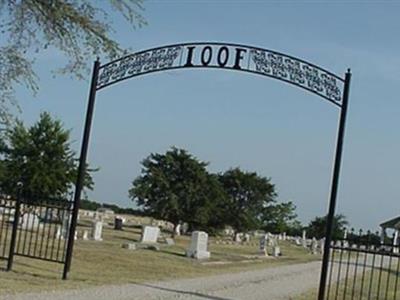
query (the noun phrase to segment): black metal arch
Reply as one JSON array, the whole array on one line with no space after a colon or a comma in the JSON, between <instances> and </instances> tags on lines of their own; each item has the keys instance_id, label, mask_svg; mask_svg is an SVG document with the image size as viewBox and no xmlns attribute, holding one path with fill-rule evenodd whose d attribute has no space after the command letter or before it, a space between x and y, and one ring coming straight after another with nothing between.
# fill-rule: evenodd
<instances>
[{"instance_id":1,"label":"black metal arch","mask_svg":"<svg viewBox=\"0 0 400 300\"><path fill-rule=\"evenodd\" d=\"M293 56L267 49L239 44L214 42L194 42L168 45L141 51L119 58L103 65L99 66L99 75L95 90L99 90L127 79L138 76L156 72L186 68L209 68L239 71L271 77L294 85L314 93L336 105L341 107L345 79L311 63Z\"/></svg>"},{"instance_id":2,"label":"black metal arch","mask_svg":"<svg viewBox=\"0 0 400 300\"><path fill-rule=\"evenodd\" d=\"M69 237L63 275L63 279L67 279L71 266L74 238L86 165L86 161L95 101L97 91L130 78L155 72L185 68L210 68L240 71L266 76L292 84L313 93L330 102L340 108L339 123L331 186L324 251L318 299L323 300L325 296L325 289L329 264L329 257L338 188L345 128L351 75L349 69L343 78L311 63L289 55L266 49L238 44L214 42L198 42L196 43L188 43L174 44L150 49L131 54L102 65L99 60L95 61L94 65L84 128L74 200L74 208L71 221Z\"/></svg>"}]
</instances>

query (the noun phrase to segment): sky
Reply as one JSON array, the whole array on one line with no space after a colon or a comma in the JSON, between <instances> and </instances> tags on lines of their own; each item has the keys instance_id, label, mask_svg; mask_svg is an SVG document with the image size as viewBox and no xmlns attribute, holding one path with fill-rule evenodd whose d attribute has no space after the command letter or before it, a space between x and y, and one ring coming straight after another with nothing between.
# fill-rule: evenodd
<instances>
[{"instance_id":1,"label":"sky","mask_svg":"<svg viewBox=\"0 0 400 300\"><path fill-rule=\"evenodd\" d=\"M222 172L232 167L238 167L270 178L276 186L280 201L294 201L299 218L306 225L313 217L324 215L327 211L339 112L337 107L309 92L270 78L238 72L206 69L201 70L177 70L156 73L130 79L100 91L97 96L88 160L91 166L100 167L100 171L94 174L95 188L88 196L92 200L132 207L133 203L128 197L128 191L134 178L140 175L142 160L151 153L166 151L172 146L186 149L200 160L209 162L210 172ZM338 200L337 212L346 215L352 227L377 230L380 222L400 215L399 199L400 107L398 90L400 86L400 1L170 1L145 1L143 14L148 22L147 26L135 30L115 15L110 14L115 30L113 36L122 46L136 51L179 42L215 41L245 44L274 50L302 58L342 76L349 67L353 74L350 93L348 119ZM40 77L40 89L36 97L18 86L18 97L23 112L18 116L29 125L37 120L40 112L47 111L62 120L66 128L70 128L74 149L79 153L90 79L80 81L66 76L53 77L51 71L63 64L63 57L57 52L48 51L37 58L35 69Z\"/></svg>"}]
</instances>

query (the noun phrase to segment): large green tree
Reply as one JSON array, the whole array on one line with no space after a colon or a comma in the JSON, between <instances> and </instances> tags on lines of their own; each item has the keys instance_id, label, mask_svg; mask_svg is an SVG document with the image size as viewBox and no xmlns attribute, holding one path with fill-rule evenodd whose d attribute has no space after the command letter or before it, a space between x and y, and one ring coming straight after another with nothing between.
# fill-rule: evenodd
<instances>
[{"instance_id":1,"label":"large green tree","mask_svg":"<svg viewBox=\"0 0 400 300\"><path fill-rule=\"evenodd\" d=\"M209 174L206 169L207 163L199 160L184 150L173 147L164 154L153 153L142 161L143 168L140 176L133 181L133 185L129 192L131 199L144 209L147 214L160 219L168 220L176 226L181 222L187 222L191 229L207 229L214 227L222 226L220 215L221 209L221 204L225 199L225 194L220 185L216 176Z\"/></svg>"},{"instance_id":2,"label":"large green tree","mask_svg":"<svg viewBox=\"0 0 400 300\"><path fill-rule=\"evenodd\" d=\"M0 186L3 193L16 195L18 187L17 183L22 183L22 195L30 198L43 197L55 197L66 196L71 190L75 182L77 174L77 161L75 154L70 145L70 134L69 130L64 129L60 120L54 119L47 113L42 113L38 121L27 129L22 122L18 122L6 131L5 138L2 142L1 153L2 157L0 167ZM91 188L93 184L92 178L87 171L85 178L85 186Z\"/></svg>"},{"instance_id":3,"label":"large green tree","mask_svg":"<svg viewBox=\"0 0 400 300\"><path fill-rule=\"evenodd\" d=\"M238 168L231 169L219 176L219 180L228 196L228 202L225 208L224 215L225 224L232 226L235 231L246 231L259 228L261 227L265 208L274 203L277 195L275 187L271 182L269 178L263 177L254 172L247 172L243 171Z\"/></svg>"},{"instance_id":4,"label":"large green tree","mask_svg":"<svg viewBox=\"0 0 400 300\"><path fill-rule=\"evenodd\" d=\"M326 232L327 218L326 216L322 217L317 217L311 221L306 229L307 229L307 235L313 237L317 238L319 239L324 237ZM339 214L334 216L333 227L333 239L339 239L343 238L344 231L348 223L345 216L341 214Z\"/></svg>"},{"instance_id":5,"label":"large green tree","mask_svg":"<svg viewBox=\"0 0 400 300\"><path fill-rule=\"evenodd\" d=\"M10 119L10 107L17 104L14 91L15 85L22 84L35 93L38 88L38 79L33 67L35 59L40 55L57 52L62 54L66 59L66 65L56 71L80 78L87 74L88 64L92 62L94 57L103 55L110 59L122 54L123 50L118 42L112 38L113 28L110 18L113 14L122 16L128 23L134 27L147 24L141 14L143 10L143 0L106 0L102 1L76 0L0 0L0 27L2 38L0 44L0 124L8 123Z\"/></svg>"},{"instance_id":6,"label":"large green tree","mask_svg":"<svg viewBox=\"0 0 400 300\"><path fill-rule=\"evenodd\" d=\"M275 203L268 206L264 208L263 219L263 227L266 231L274 233L288 232L287 233L297 229L299 225L297 221L296 223L297 214L295 213L296 207L290 200L289 202L279 203Z\"/></svg>"}]
</instances>

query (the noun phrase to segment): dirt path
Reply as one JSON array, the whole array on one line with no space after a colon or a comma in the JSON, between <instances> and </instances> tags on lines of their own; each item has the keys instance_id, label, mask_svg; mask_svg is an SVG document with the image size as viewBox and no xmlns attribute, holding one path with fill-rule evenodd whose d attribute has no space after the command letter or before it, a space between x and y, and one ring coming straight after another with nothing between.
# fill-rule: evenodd
<instances>
[{"instance_id":1,"label":"dirt path","mask_svg":"<svg viewBox=\"0 0 400 300\"><path fill-rule=\"evenodd\" d=\"M118 286L114 285L106 286L94 287L82 290L59 291L50 293L15 295L11 296L0 296L0 299L9 300L62 300L66 299L83 300L109 300L113 299L124 300L170 300L174 299L191 300L232 300L236 299L245 300L272 300L291 299L291 296L298 295L318 286L321 262L312 262L310 263L290 265L232 274L227 274L190 279L179 280L141 284L127 284Z\"/></svg>"}]
</instances>

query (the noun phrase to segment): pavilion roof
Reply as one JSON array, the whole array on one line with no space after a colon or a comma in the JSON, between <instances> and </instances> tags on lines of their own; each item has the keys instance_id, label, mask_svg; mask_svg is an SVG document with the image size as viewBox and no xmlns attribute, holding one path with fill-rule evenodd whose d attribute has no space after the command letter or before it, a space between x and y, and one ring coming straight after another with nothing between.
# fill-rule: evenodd
<instances>
[{"instance_id":1,"label":"pavilion roof","mask_svg":"<svg viewBox=\"0 0 400 300\"><path fill-rule=\"evenodd\" d=\"M391 219L380 224L380 227L387 228L395 228L400 229L400 216L397 217L392 219Z\"/></svg>"}]
</instances>

